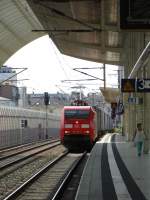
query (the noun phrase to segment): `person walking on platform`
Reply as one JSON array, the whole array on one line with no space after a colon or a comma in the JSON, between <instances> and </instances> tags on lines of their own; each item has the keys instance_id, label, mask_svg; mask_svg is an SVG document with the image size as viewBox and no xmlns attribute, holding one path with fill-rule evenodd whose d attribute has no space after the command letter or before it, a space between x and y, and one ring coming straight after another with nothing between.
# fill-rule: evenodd
<instances>
[{"instance_id":1,"label":"person walking on platform","mask_svg":"<svg viewBox=\"0 0 150 200\"><path fill-rule=\"evenodd\" d=\"M141 156L142 151L145 138L146 138L144 132L142 128L142 124L140 123L137 124L136 136L135 134L135 139L137 150L138 156Z\"/></svg>"}]
</instances>

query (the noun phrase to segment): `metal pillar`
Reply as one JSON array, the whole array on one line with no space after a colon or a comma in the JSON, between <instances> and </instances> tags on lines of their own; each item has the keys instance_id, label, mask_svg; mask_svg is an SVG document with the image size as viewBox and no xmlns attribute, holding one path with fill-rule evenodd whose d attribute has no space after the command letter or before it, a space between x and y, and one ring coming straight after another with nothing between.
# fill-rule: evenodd
<instances>
[{"instance_id":1,"label":"metal pillar","mask_svg":"<svg viewBox=\"0 0 150 200\"><path fill-rule=\"evenodd\" d=\"M104 83L104 91L106 88L106 67L104 63L103 64L103 71Z\"/></svg>"},{"instance_id":2,"label":"metal pillar","mask_svg":"<svg viewBox=\"0 0 150 200\"><path fill-rule=\"evenodd\" d=\"M48 114L47 109L48 111L47 107L48 107L46 104L46 121L45 134L45 138L48 139Z\"/></svg>"}]
</instances>

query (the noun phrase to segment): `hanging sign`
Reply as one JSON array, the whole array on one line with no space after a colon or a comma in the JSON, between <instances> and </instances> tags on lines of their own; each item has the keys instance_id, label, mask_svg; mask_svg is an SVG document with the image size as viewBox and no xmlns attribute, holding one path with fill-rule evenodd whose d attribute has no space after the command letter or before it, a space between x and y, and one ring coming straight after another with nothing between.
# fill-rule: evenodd
<instances>
[{"instance_id":1,"label":"hanging sign","mask_svg":"<svg viewBox=\"0 0 150 200\"><path fill-rule=\"evenodd\" d=\"M150 92L150 79L137 79L136 84L136 88L137 92Z\"/></svg>"},{"instance_id":2,"label":"hanging sign","mask_svg":"<svg viewBox=\"0 0 150 200\"><path fill-rule=\"evenodd\" d=\"M135 79L121 79L121 92L135 92Z\"/></svg>"},{"instance_id":3,"label":"hanging sign","mask_svg":"<svg viewBox=\"0 0 150 200\"><path fill-rule=\"evenodd\" d=\"M147 93L145 92L150 92L150 79L122 79L121 82L121 92L143 92Z\"/></svg>"}]
</instances>

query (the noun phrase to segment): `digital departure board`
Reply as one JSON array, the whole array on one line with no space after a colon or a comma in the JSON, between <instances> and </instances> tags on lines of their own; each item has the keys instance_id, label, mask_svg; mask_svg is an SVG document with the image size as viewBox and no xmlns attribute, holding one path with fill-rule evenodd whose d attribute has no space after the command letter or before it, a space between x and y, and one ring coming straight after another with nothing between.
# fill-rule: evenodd
<instances>
[{"instance_id":1,"label":"digital departure board","mask_svg":"<svg viewBox=\"0 0 150 200\"><path fill-rule=\"evenodd\" d=\"M150 29L150 0L120 0L120 28L123 29Z\"/></svg>"}]
</instances>

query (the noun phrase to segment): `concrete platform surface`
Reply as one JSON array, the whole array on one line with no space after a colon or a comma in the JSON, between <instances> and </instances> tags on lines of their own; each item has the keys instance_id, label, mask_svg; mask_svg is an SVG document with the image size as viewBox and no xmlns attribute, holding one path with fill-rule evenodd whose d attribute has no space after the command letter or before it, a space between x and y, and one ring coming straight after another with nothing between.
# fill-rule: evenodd
<instances>
[{"instance_id":1,"label":"concrete platform surface","mask_svg":"<svg viewBox=\"0 0 150 200\"><path fill-rule=\"evenodd\" d=\"M138 156L136 150L132 142L126 142L124 137L118 134L106 134L102 140L96 143L91 153L83 173L76 196L76 200L150 200L150 154L142 154L141 157Z\"/></svg>"}]
</instances>

